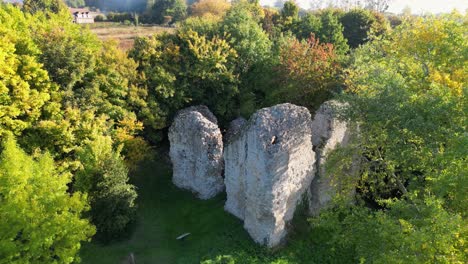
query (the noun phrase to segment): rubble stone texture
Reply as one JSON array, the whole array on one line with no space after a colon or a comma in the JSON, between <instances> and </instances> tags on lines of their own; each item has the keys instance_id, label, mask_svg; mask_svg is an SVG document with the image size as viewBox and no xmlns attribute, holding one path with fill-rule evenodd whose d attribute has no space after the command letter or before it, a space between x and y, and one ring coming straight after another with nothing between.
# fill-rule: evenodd
<instances>
[{"instance_id":1,"label":"rubble stone texture","mask_svg":"<svg viewBox=\"0 0 468 264\"><path fill-rule=\"evenodd\" d=\"M321 209L326 207L330 202L335 191L335 187L331 183L330 178L325 169L326 155L339 146L344 146L348 143L350 135L350 130L346 122L339 120L337 111L344 106L344 105L336 101L326 101L316 112L312 125L312 140L316 154L317 165L316 176L313 180L308 195L309 213L314 216L318 215Z\"/></svg>"},{"instance_id":2,"label":"rubble stone texture","mask_svg":"<svg viewBox=\"0 0 468 264\"><path fill-rule=\"evenodd\" d=\"M240 135L244 128L247 124L247 120L242 117L240 117L230 122L229 127L224 137L224 141L226 142L230 142L232 141Z\"/></svg>"},{"instance_id":3,"label":"rubble stone texture","mask_svg":"<svg viewBox=\"0 0 468 264\"><path fill-rule=\"evenodd\" d=\"M309 187L314 175L314 169L315 155L312 148L311 135L311 117L309 112L306 108L288 104L282 104L257 111L251 118L240 135L226 145L224 154L225 164L225 178L227 197L225 208L227 211L244 220L244 227L256 242L271 247L278 245L286 235L287 224L293 217L296 207Z\"/></svg>"},{"instance_id":4,"label":"rubble stone texture","mask_svg":"<svg viewBox=\"0 0 468 264\"><path fill-rule=\"evenodd\" d=\"M195 193L201 199L208 199L213 197L224 190L224 185L222 176L223 166L223 145L221 132L217 124L217 120L207 107L202 106L188 108L180 111L175 118L173 123L169 130L170 150L170 156L173 166L173 183L178 187L190 190Z\"/></svg>"}]
</instances>

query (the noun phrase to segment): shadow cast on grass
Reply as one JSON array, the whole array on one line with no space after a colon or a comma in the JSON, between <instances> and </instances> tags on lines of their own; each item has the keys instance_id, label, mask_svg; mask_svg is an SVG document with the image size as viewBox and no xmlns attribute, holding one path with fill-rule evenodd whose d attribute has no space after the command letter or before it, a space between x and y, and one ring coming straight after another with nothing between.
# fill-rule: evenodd
<instances>
[{"instance_id":1,"label":"shadow cast on grass","mask_svg":"<svg viewBox=\"0 0 468 264\"><path fill-rule=\"evenodd\" d=\"M137 200L138 206L138 217L132 234L127 238L104 245L94 242L84 244L80 254L83 263L90 264L108 264L125 263L131 253L134 255L136 263L140 264L147 263L169 264L176 263L186 264L195 263L300 263L326 263L321 255L327 255L329 250L318 244L312 239L305 215L300 214L295 217L294 224L289 241L285 246L278 250L270 250L255 244L244 229L242 221L224 211L225 193L221 194L212 199L203 201L196 198L192 193L176 188L171 181L171 167L160 159L142 164L141 169L131 176L132 183L136 185L139 196ZM182 241L175 238L183 233L192 233ZM322 250L322 254L316 255L317 247Z\"/></svg>"}]
</instances>

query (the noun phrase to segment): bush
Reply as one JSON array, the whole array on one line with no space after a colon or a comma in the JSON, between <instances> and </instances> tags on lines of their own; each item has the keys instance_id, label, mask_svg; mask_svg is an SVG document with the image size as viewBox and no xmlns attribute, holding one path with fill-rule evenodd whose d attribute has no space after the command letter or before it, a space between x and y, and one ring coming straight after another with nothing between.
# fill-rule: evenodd
<instances>
[{"instance_id":1,"label":"bush","mask_svg":"<svg viewBox=\"0 0 468 264\"><path fill-rule=\"evenodd\" d=\"M135 218L136 210L135 200L137 196L134 185L128 184L128 171L122 158L116 151L112 149L112 140L108 137L99 137L94 141L90 142L80 151L80 159L83 164L83 169L77 173L74 189L89 193L91 209L90 213L91 219L97 230L97 238L102 241L106 242L124 235Z\"/></svg>"},{"instance_id":2,"label":"bush","mask_svg":"<svg viewBox=\"0 0 468 264\"><path fill-rule=\"evenodd\" d=\"M154 5L151 10L152 22L160 24L169 23L174 23L182 20L186 17L187 13L187 7L185 1L181 0L158 0ZM169 21L167 17L172 17Z\"/></svg>"},{"instance_id":3,"label":"bush","mask_svg":"<svg viewBox=\"0 0 468 264\"><path fill-rule=\"evenodd\" d=\"M95 15L94 21L97 22L102 22L106 20L106 18L102 15L97 15L96 17Z\"/></svg>"},{"instance_id":4,"label":"bush","mask_svg":"<svg viewBox=\"0 0 468 264\"><path fill-rule=\"evenodd\" d=\"M107 16L107 20L113 22L119 22L124 23L127 21L129 21L130 25L132 23L134 19L131 13L120 13L110 12L105 16Z\"/></svg>"}]
</instances>

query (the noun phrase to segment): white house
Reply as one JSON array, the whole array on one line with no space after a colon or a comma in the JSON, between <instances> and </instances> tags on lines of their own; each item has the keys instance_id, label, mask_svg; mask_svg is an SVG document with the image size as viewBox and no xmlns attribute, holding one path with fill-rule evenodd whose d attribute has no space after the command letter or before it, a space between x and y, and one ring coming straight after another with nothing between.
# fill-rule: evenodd
<instances>
[{"instance_id":1,"label":"white house","mask_svg":"<svg viewBox=\"0 0 468 264\"><path fill-rule=\"evenodd\" d=\"M69 10L73 17L73 22L79 24L94 23L94 18L96 15L96 13L90 11L89 9L85 8L69 8Z\"/></svg>"}]
</instances>

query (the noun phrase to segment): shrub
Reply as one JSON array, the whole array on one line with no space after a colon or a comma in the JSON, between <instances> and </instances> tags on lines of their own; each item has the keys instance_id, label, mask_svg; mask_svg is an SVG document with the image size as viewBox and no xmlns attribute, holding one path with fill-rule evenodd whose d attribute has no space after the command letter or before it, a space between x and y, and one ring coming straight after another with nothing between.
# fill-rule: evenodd
<instances>
[{"instance_id":1,"label":"shrub","mask_svg":"<svg viewBox=\"0 0 468 264\"><path fill-rule=\"evenodd\" d=\"M90 213L91 219L97 229L97 238L105 242L121 237L128 229L135 218L136 210L135 200L137 196L134 185L128 184L128 171L122 158L116 151L112 149L112 140L108 137L98 137L97 139L88 143L79 153L81 162L83 163L83 169L77 173L74 189L89 193L91 209Z\"/></svg>"}]
</instances>

